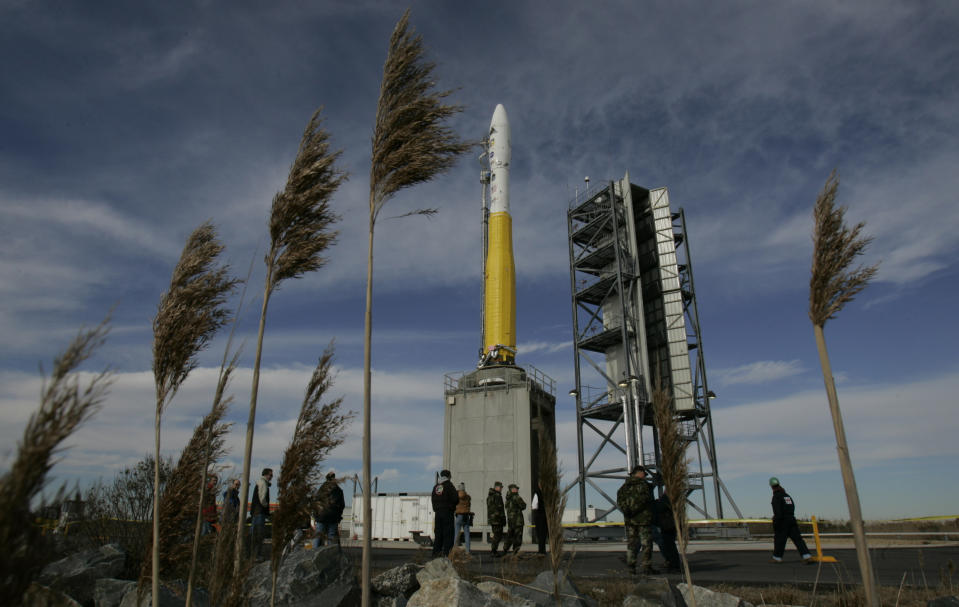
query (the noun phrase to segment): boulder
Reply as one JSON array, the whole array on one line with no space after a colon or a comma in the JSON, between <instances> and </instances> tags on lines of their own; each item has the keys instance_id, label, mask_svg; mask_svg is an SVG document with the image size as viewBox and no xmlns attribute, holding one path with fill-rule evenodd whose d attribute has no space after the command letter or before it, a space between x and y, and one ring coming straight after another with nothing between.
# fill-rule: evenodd
<instances>
[{"instance_id":1,"label":"boulder","mask_svg":"<svg viewBox=\"0 0 959 607\"><path fill-rule=\"evenodd\" d=\"M407 598L413 594L420 586L416 576L419 567L410 563L408 563L384 572L374 578L371 583L373 590L379 594L384 596L395 597L402 596Z\"/></svg>"},{"instance_id":2,"label":"boulder","mask_svg":"<svg viewBox=\"0 0 959 607\"><path fill-rule=\"evenodd\" d=\"M427 581L410 597L406 607L433 607L441 605L445 607L509 607L509 604L480 590L475 586L457 577L445 577Z\"/></svg>"},{"instance_id":3,"label":"boulder","mask_svg":"<svg viewBox=\"0 0 959 607\"><path fill-rule=\"evenodd\" d=\"M139 593L135 583L128 589L118 607L152 607L152 594L149 586L144 589L142 593ZM159 591L158 607L183 607L185 604L185 598L176 594L172 589L165 585L161 585Z\"/></svg>"},{"instance_id":4,"label":"boulder","mask_svg":"<svg viewBox=\"0 0 959 607\"><path fill-rule=\"evenodd\" d=\"M666 579L644 581L637 584L631 589L630 594L624 599L623 607L686 607L686 603L682 594L676 586Z\"/></svg>"},{"instance_id":5,"label":"boulder","mask_svg":"<svg viewBox=\"0 0 959 607\"><path fill-rule=\"evenodd\" d=\"M32 583L24 594L22 601L23 607L82 607L81 604L65 594L57 590L36 583Z\"/></svg>"},{"instance_id":6,"label":"boulder","mask_svg":"<svg viewBox=\"0 0 959 607\"><path fill-rule=\"evenodd\" d=\"M136 582L111 578L105 578L96 580L94 588L93 597L95 607L119 607L124 597L130 589L136 587Z\"/></svg>"},{"instance_id":7,"label":"boulder","mask_svg":"<svg viewBox=\"0 0 959 607\"><path fill-rule=\"evenodd\" d=\"M408 599L402 595L397 596L378 596L373 602L374 607L407 607L408 603Z\"/></svg>"},{"instance_id":8,"label":"boulder","mask_svg":"<svg viewBox=\"0 0 959 607\"><path fill-rule=\"evenodd\" d=\"M360 590L353 573L353 564L337 544L310 550L298 549L288 554L281 564L277 580L276 606L296 607L311 605L322 605L332 607L351 605L359 602ZM272 573L268 561L258 565L251 571L249 585L251 607L270 605L272 585Z\"/></svg>"},{"instance_id":9,"label":"boulder","mask_svg":"<svg viewBox=\"0 0 959 607\"><path fill-rule=\"evenodd\" d=\"M86 550L72 554L45 567L37 580L40 585L44 585L64 593L83 605L94 605L95 580L103 578L115 578L122 573L126 558L125 554L115 543L94 549Z\"/></svg>"},{"instance_id":10,"label":"boulder","mask_svg":"<svg viewBox=\"0 0 959 607\"><path fill-rule=\"evenodd\" d=\"M492 596L505 602L512 607L535 607L533 603L526 599L517 596L513 596L511 591L506 585L491 581L485 581L475 585L478 589Z\"/></svg>"},{"instance_id":11,"label":"boulder","mask_svg":"<svg viewBox=\"0 0 959 607\"><path fill-rule=\"evenodd\" d=\"M959 596L955 595L949 596L937 597L926 602L927 607L959 607Z\"/></svg>"},{"instance_id":12,"label":"boulder","mask_svg":"<svg viewBox=\"0 0 959 607\"><path fill-rule=\"evenodd\" d=\"M554 579L553 572L549 570L540 573L534 581L525 586L518 587L512 592L513 596L526 599L535 605L544 607L548 606L552 607L556 603L553 597L554 589ZM564 571L559 571L559 583L562 607L592 607L596 602L581 595Z\"/></svg>"},{"instance_id":13,"label":"boulder","mask_svg":"<svg viewBox=\"0 0 959 607\"><path fill-rule=\"evenodd\" d=\"M428 581L443 579L450 577L459 579L459 576L449 559L444 557L440 557L429 561L422 570L416 573L416 578L421 587Z\"/></svg>"},{"instance_id":14,"label":"boulder","mask_svg":"<svg viewBox=\"0 0 959 607\"><path fill-rule=\"evenodd\" d=\"M699 586L693 585L692 587L697 607L753 607L753 605L731 594L718 592ZM688 605L690 603L689 592L689 587L684 583L680 583L676 585Z\"/></svg>"}]
</instances>

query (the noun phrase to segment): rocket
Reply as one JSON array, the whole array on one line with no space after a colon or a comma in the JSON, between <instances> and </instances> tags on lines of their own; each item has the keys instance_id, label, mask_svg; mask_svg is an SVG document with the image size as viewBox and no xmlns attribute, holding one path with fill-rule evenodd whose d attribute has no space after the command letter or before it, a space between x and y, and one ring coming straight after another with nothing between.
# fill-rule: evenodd
<instances>
[{"instance_id":1,"label":"rocket","mask_svg":"<svg viewBox=\"0 0 959 607\"><path fill-rule=\"evenodd\" d=\"M487 155L490 168L489 181L490 200L489 205L488 246L486 254L484 284L484 333L483 340L484 352L481 364L513 364L516 351L516 327L515 269L512 244L512 223L509 204L509 170L511 150L510 128L506 111L502 104L498 104L494 110L489 131Z\"/></svg>"}]
</instances>

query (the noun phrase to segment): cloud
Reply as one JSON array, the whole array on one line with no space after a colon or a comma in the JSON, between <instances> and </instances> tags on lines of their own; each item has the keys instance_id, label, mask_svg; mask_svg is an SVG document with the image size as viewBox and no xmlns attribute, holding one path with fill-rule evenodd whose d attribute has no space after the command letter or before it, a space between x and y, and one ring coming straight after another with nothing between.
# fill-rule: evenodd
<instances>
[{"instance_id":1,"label":"cloud","mask_svg":"<svg viewBox=\"0 0 959 607\"><path fill-rule=\"evenodd\" d=\"M712 374L717 377L720 385L734 385L741 384L754 385L767 383L798 375L805 371L800 360L793 360L789 361L759 361L731 368L713 370Z\"/></svg>"}]
</instances>

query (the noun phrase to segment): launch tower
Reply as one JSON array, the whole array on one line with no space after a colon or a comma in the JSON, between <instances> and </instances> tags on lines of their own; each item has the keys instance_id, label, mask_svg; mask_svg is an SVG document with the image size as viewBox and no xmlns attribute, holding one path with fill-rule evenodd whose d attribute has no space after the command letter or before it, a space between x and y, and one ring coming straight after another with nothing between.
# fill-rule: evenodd
<instances>
[{"instance_id":1,"label":"launch tower","mask_svg":"<svg viewBox=\"0 0 959 607\"><path fill-rule=\"evenodd\" d=\"M660 456L651 402L655 373L660 373L662 385L670 390L690 458L688 503L704 517L723 516L722 492L735 510L739 511L719 477L710 404L714 395L708 387L684 213L671 211L667 188L649 190L630 183L628 174L621 181L598 184L576 195L567 212L571 284L575 385L569 394L575 398L579 476L567 489L578 488L581 521L586 523L587 488L609 501L609 508L596 510L599 519L616 509L615 491L633 465L640 464L658 472Z\"/></svg>"}]
</instances>

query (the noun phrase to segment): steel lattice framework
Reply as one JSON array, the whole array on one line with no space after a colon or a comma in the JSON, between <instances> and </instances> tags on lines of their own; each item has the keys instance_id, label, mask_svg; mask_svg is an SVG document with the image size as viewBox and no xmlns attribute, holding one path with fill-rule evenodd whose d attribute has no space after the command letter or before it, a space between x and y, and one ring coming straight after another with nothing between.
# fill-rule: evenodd
<instances>
[{"instance_id":1,"label":"steel lattice framework","mask_svg":"<svg viewBox=\"0 0 959 607\"><path fill-rule=\"evenodd\" d=\"M597 509L597 521L616 509L616 500L608 492L616 486L609 481L625 479L633 465L641 463L656 473L659 469L659 452L650 399L652 378L658 370L665 387L669 387L691 459L688 503L704 517L711 517L706 481L711 479L713 512L723 518L721 491L738 514L738 509L719 477L709 400L713 395L708 388L684 212L671 212L667 188L648 190L629 183L628 174L623 180L592 187L574 197L568 211L568 224L575 376L575 387L570 393L576 400L578 465L578 476L565 490L579 488L580 520L586 523L587 486L611 504L609 509Z\"/></svg>"}]
</instances>

